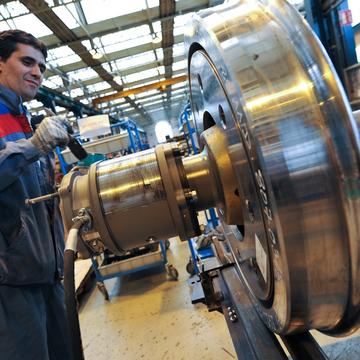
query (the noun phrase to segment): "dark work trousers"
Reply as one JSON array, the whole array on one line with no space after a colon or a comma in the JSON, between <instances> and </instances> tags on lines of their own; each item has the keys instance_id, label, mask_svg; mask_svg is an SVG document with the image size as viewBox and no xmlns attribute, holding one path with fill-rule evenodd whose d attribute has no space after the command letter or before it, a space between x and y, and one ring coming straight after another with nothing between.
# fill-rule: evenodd
<instances>
[{"instance_id":1,"label":"dark work trousers","mask_svg":"<svg viewBox=\"0 0 360 360\"><path fill-rule=\"evenodd\" d=\"M51 285L37 285L15 286L0 285L0 360L70 360L69 347L64 300L64 291L62 283L56 283Z\"/></svg>"}]
</instances>

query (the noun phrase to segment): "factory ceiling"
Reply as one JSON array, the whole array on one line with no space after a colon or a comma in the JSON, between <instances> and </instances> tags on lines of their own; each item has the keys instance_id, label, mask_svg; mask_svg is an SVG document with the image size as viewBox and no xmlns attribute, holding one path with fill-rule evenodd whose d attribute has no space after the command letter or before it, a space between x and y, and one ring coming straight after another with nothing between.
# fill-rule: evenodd
<instances>
[{"instance_id":1,"label":"factory ceiling","mask_svg":"<svg viewBox=\"0 0 360 360\"><path fill-rule=\"evenodd\" d=\"M47 74L42 86L62 93L87 105L92 106L92 101L101 97L159 82L169 83L168 79L177 78L181 80L186 71L183 36L186 23L195 11L224 2L217 0L51 0L32 0L9 1L0 1L0 30L17 29L28 31L43 41L49 49ZM127 117L134 119L140 126L146 126L163 119L176 120L188 99L186 80L174 84L105 102L98 104L101 110L119 119ZM43 112L41 103L34 100L27 104L32 113L39 113ZM59 113L67 113L70 118L74 115L65 109L58 108Z\"/></svg>"}]
</instances>

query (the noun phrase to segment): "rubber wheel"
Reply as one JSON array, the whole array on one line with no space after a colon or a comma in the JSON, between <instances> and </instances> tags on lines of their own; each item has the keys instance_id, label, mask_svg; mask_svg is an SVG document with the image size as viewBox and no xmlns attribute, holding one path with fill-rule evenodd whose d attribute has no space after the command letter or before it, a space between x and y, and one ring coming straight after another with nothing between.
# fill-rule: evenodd
<instances>
[{"instance_id":1,"label":"rubber wheel","mask_svg":"<svg viewBox=\"0 0 360 360\"><path fill-rule=\"evenodd\" d=\"M172 265L167 265L166 268L166 272L170 279L173 280L177 280L179 275L177 269Z\"/></svg>"},{"instance_id":2,"label":"rubber wheel","mask_svg":"<svg viewBox=\"0 0 360 360\"><path fill-rule=\"evenodd\" d=\"M196 272L195 269L194 263L192 259L190 259L186 266L186 270L190 276L195 275Z\"/></svg>"}]
</instances>

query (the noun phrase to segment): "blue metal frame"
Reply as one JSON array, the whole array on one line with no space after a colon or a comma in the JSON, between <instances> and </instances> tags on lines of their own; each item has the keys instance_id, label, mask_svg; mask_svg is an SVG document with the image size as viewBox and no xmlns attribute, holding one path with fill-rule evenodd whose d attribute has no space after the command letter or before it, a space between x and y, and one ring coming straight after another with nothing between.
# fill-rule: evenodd
<instances>
[{"instance_id":1,"label":"blue metal frame","mask_svg":"<svg viewBox=\"0 0 360 360\"><path fill-rule=\"evenodd\" d=\"M59 147L58 145L55 150L56 153L58 157L61 170L64 175L67 173L67 168L68 164L66 163Z\"/></svg>"},{"instance_id":2,"label":"blue metal frame","mask_svg":"<svg viewBox=\"0 0 360 360\"><path fill-rule=\"evenodd\" d=\"M191 147L194 153L195 154L199 153L198 152L195 141L194 136L196 136L196 129L192 127L191 126L190 120L192 111L191 108L190 103L187 103L179 117L179 128L183 128L185 123L187 130L188 128L188 134L185 134L185 136L188 135L191 143Z\"/></svg>"},{"instance_id":3,"label":"blue metal frame","mask_svg":"<svg viewBox=\"0 0 360 360\"><path fill-rule=\"evenodd\" d=\"M207 211L205 211L205 214L207 221L208 224L212 224L213 229L217 229L216 228L219 224L219 220L217 216L214 208L210 208L209 210L208 208L209 214L208 216Z\"/></svg>"},{"instance_id":4,"label":"blue metal frame","mask_svg":"<svg viewBox=\"0 0 360 360\"><path fill-rule=\"evenodd\" d=\"M147 141L147 136L145 131L138 128L136 123L131 120L122 120L124 121L119 121L111 125L110 126L112 134L116 133L116 129L121 128L127 130L130 142L130 148L133 153L144 150L148 149L149 147L148 143L143 142L144 137ZM62 155L59 147L56 147L56 153L58 157L60 166L62 171L64 175L67 173L67 169L68 165L65 161ZM81 143L81 138L80 140L79 134L74 134L77 140Z\"/></svg>"},{"instance_id":5,"label":"blue metal frame","mask_svg":"<svg viewBox=\"0 0 360 360\"><path fill-rule=\"evenodd\" d=\"M121 128L125 129L128 133L130 142L130 147L132 151L132 152L136 152L148 149L149 147L148 143L143 142L143 139L147 140L147 136L145 131L141 129L139 129L136 123L132 120L128 119L129 120L125 120L119 121L111 125L112 132L117 128Z\"/></svg>"},{"instance_id":6,"label":"blue metal frame","mask_svg":"<svg viewBox=\"0 0 360 360\"><path fill-rule=\"evenodd\" d=\"M307 21L319 38L329 55L335 67L340 78L345 86L343 70L346 68L357 63L357 59L355 47L355 41L354 30L351 25L341 25L339 19L339 11L345 10L349 9L347 0L335 1L330 5L328 9L324 9L323 6L319 0L304 0L304 4Z\"/></svg>"}]
</instances>

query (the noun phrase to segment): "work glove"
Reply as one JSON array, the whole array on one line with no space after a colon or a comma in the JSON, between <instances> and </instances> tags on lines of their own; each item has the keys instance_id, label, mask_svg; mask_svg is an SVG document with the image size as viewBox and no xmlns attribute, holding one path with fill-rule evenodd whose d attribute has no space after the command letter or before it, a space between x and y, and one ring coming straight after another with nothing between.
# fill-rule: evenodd
<instances>
[{"instance_id":1,"label":"work glove","mask_svg":"<svg viewBox=\"0 0 360 360\"><path fill-rule=\"evenodd\" d=\"M52 116L50 117L45 117L41 122L37 128L34 134L30 139L34 146L39 149L40 153L45 154L54 150L56 146L61 146L66 145L69 141L69 137L67 129L69 125L64 117L58 116Z\"/></svg>"}]
</instances>

